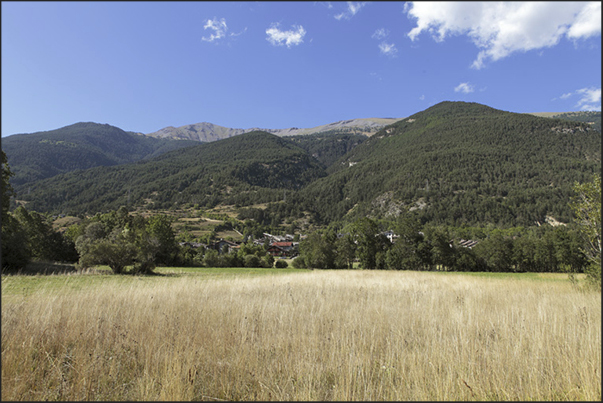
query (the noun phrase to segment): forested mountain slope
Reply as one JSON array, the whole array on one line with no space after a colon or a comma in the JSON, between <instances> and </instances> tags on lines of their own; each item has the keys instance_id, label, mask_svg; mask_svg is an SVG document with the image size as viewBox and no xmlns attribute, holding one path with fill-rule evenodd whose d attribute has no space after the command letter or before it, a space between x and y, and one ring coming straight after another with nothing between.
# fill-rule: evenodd
<instances>
[{"instance_id":1,"label":"forested mountain slope","mask_svg":"<svg viewBox=\"0 0 603 403\"><path fill-rule=\"evenodd\" d=\"M115 209L122 205L168 208L184 204L212 207L221 204L243 206L281 200L275 208L289 212L310 211L318 225L367 215L375 218L395 216L403 211L416 211L422 221L459 226L493 223L504 226L531 225L545 222L549 216L564 223L572 219L568 205L574 183L590 181L593 173L601 171L601 135L592 124L506 112L475 103L443 102L426 110L387 126L370 137L338 131L307 136L281 137L265 132L252 132L213 142L169 152L152 159L113 167L100 167L61 175L26 186L16 186L18 200L28 202L27 208L41 212L90 213Z\"/></svg>"},{"instance_id":2,"label":"forested mountain slope","mask_svg":"<svg viewBox=\"0 0 603 403\"><path fill-rule=\"evenodd\" d=\"M365 134L347 133L340 129L315 134L291 136L285 137L292 141L307 151L322 164L324 168L328 168L340 158L349 152L368 138Z\"/></svg>"},{"instance_id":3,"label":"forested mountain slope","mask_svg":"<svg viewBox=\"0 0 603 403\"><path fill-rule=\"evenodd\" d=\"M566 223L571 217L568 204L574 182L590 181L593 173L601 171L601 135L587 124L506 112L475 103L443 102L383 129L356 147L328 169L330 175L315 182L298 194L298 198L290 201L314 212L318 221L324 223L366 215L383 217L411 209L418 212L422 220L453 225L492 223L504 225L533 225L537 222L544 222L548 215Z\"/></svg>"},{"instance_id":4,"label":"forested mountain slope","mask_svg":"<svg viewBox=\"0 0 603 403\"><path fill-rule=\"evenodd\" d=\"M150 158L175 149L199 144L197 142L152 138L125 131L111 125L88 122L81 122L55 130L25 134L16 134L2 138L2 148L6 153L9 165L14 174L11 182L15 187L70 171L85 169L98 166L109 166L133 162L146 158Z\"/></svg>"},{"instance_id":5,"label":"forested mountain slope","mask_svg":"<svg viewBox=\"0 0 603 403\"><path fill-rule=\"evenodd\" d=\"M202 144L169 152L150 160L112 167L101 167L61 175L38 182L31 186L31 191L20 191L16 198L26 201L29 210L77 213L94 213L118 208L122 205L168 208L179 203L192 203L211 208L219 203L245 204L270 201L284 189L296 190L326 174L318 162L305 151L290 141L265 132L251 132L215 142Z\"/></svg>"}]
</instances>

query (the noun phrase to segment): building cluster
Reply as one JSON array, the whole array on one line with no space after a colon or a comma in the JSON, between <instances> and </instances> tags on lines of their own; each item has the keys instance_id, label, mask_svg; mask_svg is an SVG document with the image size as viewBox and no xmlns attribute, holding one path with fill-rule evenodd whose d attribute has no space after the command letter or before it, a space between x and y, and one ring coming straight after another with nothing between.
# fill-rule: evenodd
<instances>
[{"instance_id":1,"label":"building cluster","mask_svg":"<svg viewBox=\"0 0 603 403\"><path fill-rule=\"evenodd\" d=\"M267 245L267 252L274 257L278 257L293 258L299 254L299 242L295 241L294 235L288 234L282 236L272 235L268 233L263 233L263 237L253 240L254 245ZM231 241L222 239L216 241L208 244L193 242L180 242L180 246L186 246L194 248L203 247L206 249L211 249L216 250L220 253L229 253L239 251L242 242ZM382 233L392 244L400 237L390 230ZM460 239L459 246L470 248L474 247L478 242L473 240L468 240ZM306 235L302 235L298 238L301 240L305 239ZM345 234L338 233L337 238L344 236ZM450 240L450 245L452 248L454 240ZM420 232L421 236L424 233Z\"/></svg>"},{"instance_id":2,"label":"building cluster","mask_svg":"<svg viewBox=\"0 0 603 403\"><path fill-rule=\"evenodd\" d=\"M288 234L282 236L272 235L268 233L262 233L264 237L252 240L255 245L267 245L267 252L275 257L282 257L291 258L297 256L299 252L299 242L295 241L294 235ZM231 253L239 250L242 242L231 241L231 240L220 239L216 241L208 244L206 244L195 242L180 242L180 246L186 246L194 248L203 247L206 249L211 249L216 250L220 253ZM305 238L305 236L300 236L300 240Z\"/></svg>"}]
</instances>

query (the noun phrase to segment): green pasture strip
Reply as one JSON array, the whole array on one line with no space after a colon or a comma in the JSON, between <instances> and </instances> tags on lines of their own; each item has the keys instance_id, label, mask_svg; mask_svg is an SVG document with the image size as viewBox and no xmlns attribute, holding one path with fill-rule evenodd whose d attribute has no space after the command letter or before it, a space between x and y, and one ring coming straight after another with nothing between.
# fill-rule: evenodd
<instances>
[{"instance_id":1,"label":"green pasture strip","mask_svg":"<svg viewBox=\"0 0 603 403\"><path fill-rule=\"evenodd\" d=\"M26 298L35 294L54 293L59 291L68 293L89 290L100 284L111 284L117 286L128 284L135 278L132 276L117 276L109 274L54 274L50 275L2 275L2 303L18 298Z\"/></svg>"},{"instance_id":2,"label":"green pasture strip","mask_svg":"<svg viewBox=\"0 0 603 403\"><path fill-rule=\"evenodd\" d=\"M504 272L467 272L445 271L436 271L432 273L437 273L445 275L465 275L472 276L495 279L505 279L523 281L529 280L534 281L569 281L569 275L566 273L531 272L522 273ZM585 280L585 274L577 274L576 276L578 280Z\"/></svg>"},{"instance_id":3,"label":"green pasture strip","mask_svg":"<svg viewBox=\"0 0 603 403\"><path fill-rule=\"evenodd\" d=\"M159 267L155 269L156 276L114 275L107 266L97 266L93 273L45 274L30 275L18 274L1 275L2 283L1 290L3 302L13 301L40 293L73 292L88 291L101 284L119 287L128 286L135 282L155 283L185 276L200 279L233 278L231 277L266 275L296 273L303 273L309 270L289 268L282 269L270 268L216 268L194 267ZM458 272L435 271L438 275L457 275L516 281L541 281L550 282L569 281L567 273L534 273ZM585 275L581 274L576 277L582 282Z\"/></svg>"},{"instance_id":4,"label":"green pasture strip","mask_svg":"<svg viewBox=\"0 0 603 403\"><path fill-rule=\"evenodd\" d=\"M306 272L307 270L294 269L241 268L198 268L176 267L159 267L154 270L158 275L143 276L133 275L113 275L108 267L102 266L96 268L96 273L72 273L68 274L32 275L15 274L11 275L2 275L2 284L1 288L2 296L2 302L12 301L40 293L73 292L88 291L101 284L121 287L130 285L134 282L156 283L162 281L170 281L175 278L186 276L194 277L196 279L207 279L224 278L240 276L249 276Z\"/></svg>"},{"instance_id":5,"label":"green pasture strip","mask_svg":"<svg viewBox=\"0 0 603 403\"><path fill-rule=\"evenodd\" d=\"M213 278L227 276L256 275L274 274L295 273L306 272L307 270L303 269L283 268L285 269L269 268L216 268L194 267L157 267L154 271L159 274L162 274L168 276L173 275L182 276L209 277Z\"/></svg>"}]
</instances>

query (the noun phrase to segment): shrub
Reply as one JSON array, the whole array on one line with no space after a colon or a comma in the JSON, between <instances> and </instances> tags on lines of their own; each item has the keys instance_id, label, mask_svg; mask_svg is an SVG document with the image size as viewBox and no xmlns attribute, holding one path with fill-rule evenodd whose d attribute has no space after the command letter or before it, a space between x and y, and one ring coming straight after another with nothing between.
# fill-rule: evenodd
<instances>
[{"instance_id":1,"label":"shrub","mask_svg":"<svg viewBox=\"0 0 603 403\"><path fill-rule=\"evenodd\" d=\"M267 254L261 258L262 267L267 268L272 268L275 260L273 256L269 254Z\"/></svg>"},{"instance_id":2,"label":"shrub","mask_svg":"<svg viewBox=\"0 0 603 403\"><path fill-rule=\"evenodd\" d=\"M252 268L260 267L260 258L254 254L250 254L245 256L244 261L245 263L245 267Z\"/></svg>"},{"instance_id":3,"label":"shrub","mask_svg":"<svg viewBox=\"0 0 603 403\"><path fill-rule=\"evenodd\" d=\"M275 267L278 268L286 268L288 267L288 263L286 261L282 260L277 260L275 264Z\"/></svg>"},{"instance_id":4,"label":"shrub","mask_svg":"<svg viewBox=\"0 0 603 403\"><path fill-rule=\"evenodd\" d=\"M304 257L299 256L292 260L292 266L297 269L300 269L307 268L306 264L303 258Z\"/></svg>"}]
</instances>

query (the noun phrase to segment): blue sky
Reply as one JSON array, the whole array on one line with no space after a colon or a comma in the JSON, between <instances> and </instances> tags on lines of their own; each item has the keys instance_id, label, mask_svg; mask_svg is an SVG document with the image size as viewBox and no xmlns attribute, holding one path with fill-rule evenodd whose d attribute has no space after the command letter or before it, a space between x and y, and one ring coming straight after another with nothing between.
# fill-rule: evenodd
<instances>
[{"instance_id":1,"label":"blue sky","mask_svg":"<svg viewBox=\"0 0 603 403\"><path fill-rule=\"evenodd\" d=\"M378 117L406 117L443 101L470 101L513 112L559 112L601 109L601 2L441 2L74 2L2 2L2 136L51 130L82 121L105 123L127 130L148 133L170 126L207 122L231 128L308 128L347 119Z\"/></svg>"}]
</instances>

